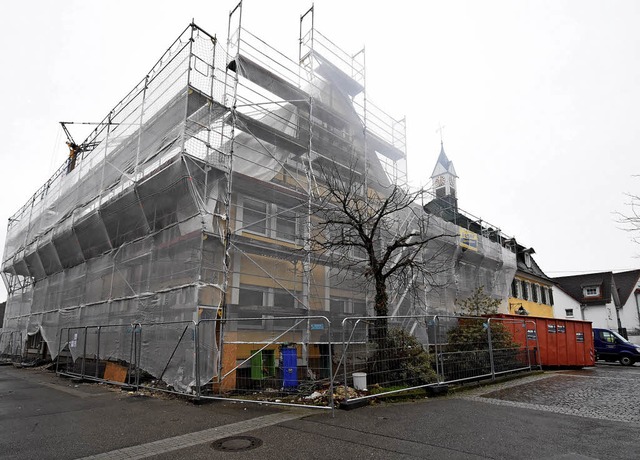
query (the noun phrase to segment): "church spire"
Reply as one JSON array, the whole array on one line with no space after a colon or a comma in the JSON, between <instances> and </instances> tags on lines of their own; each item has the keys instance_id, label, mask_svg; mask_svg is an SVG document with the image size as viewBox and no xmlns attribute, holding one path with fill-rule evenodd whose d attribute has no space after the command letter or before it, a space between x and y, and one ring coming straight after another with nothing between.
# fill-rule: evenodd
<instances>
[{"instance_id":1,"label":"church spire","mask_svg":"<svg viewBox=\"0 0 640 460\"><path fill-rule=\"evenodd\" d=\"M457 186L456 181L458 177L452 162L448 158L445 152L442 139L441 140L441 149L434 169L431 176L433 187L433 192L436 198L444 199L452 202L450 203L457 209L457 198L456 194Z\"/></svg>"},{"instance_id":2,"label":"church spire","mask_svg":"<svg viewBox=\"0 0 640 460\"><path fill-rule=\"evenodd\" d=\"M441 150L437 160L436 165L432 173L431 178L433 179L437 176L447 173L451 175L456 178L458 177L453 166L453 162L449 160L444 150L442 139L441 142Z\"/></svg>"}]
</instances>

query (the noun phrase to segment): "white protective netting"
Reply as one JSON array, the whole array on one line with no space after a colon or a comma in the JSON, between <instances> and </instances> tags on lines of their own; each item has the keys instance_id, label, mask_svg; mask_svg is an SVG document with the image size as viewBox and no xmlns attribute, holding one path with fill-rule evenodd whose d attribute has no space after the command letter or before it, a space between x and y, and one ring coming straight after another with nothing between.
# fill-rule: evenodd
<instances>
[{"instance_id":1,"label":"white protective netting","mask_svg":"<svg viewBox=\"0 0 640 460\"><path fill-rule=\"evenodd\" d=\"M330 318L334 333L344 317L370 314L372 295L356 277L309 259L303 249L314 223L311 204L318 189L318 172L329 167L344 171L356 169L373 189L382 190L390 184L407 184L404 121L394 120L364 98L364 67L354 58L320 46L322 35L316 34L314 47L303 40L300 63L289 60L243 29L243 41L233 41L229 51L193 24L171 46L144 80L114 107L86 141L87 149L62 167L10 220L1 267L9 293L3 330L23 332L22 337L40 331L52 356L67 348L73 359L89 355L100 360L132 360L131 337L140 325L138 366L180 391L194 386L197 374L202 385L218 375L221 365L218 346L225 341L214 324L195 332L197 322L222 316L231 319L252 318L256 321L238 321L244 331L233 330L234 340L253 341L273 316L319 315ZM499 242L479 235L477 251L463 251L457 237L443 238L433 248L447 267L437 275L438 290L421 280L414 281L423 291L422 298L395 292L391 301L394 315L451 312L454 302L482 285L494 297L507 299L509 282L515 272L515 256ZM432 215L430 231L458 235L459 226ZM330 340L324 330L306 332L305 344L322 344ZM199 335L200 367L196 370L196 339Z\"/></svg>"}]
</instances>

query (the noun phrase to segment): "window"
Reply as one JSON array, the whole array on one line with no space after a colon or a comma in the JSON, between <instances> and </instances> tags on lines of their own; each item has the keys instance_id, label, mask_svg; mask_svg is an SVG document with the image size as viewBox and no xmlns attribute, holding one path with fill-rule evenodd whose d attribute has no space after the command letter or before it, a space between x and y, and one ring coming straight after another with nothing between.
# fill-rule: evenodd
<instances>
[{"instance_id":1,"label":"window","mask_svg":"<svg viewBox=\"0 0 640 460\"><path fill-rule=\"evenodd\" d=\"M359 246L352 246L351 249L351 254L354 259L356 259L363 260L368 259L368 255L365 249Z\"/></svg>"},{"instance_id":2,"label":"window","mask_svg":"<svg viewBox=\"0 0 640 460\"><path fill-rule=\"evenodd\" d=\"M541 287L541 303L546 305L547 303L547 288L545 287Z\"/></svg>"},{"instance_id":3,"label":"window","mask_svg":"<svg viewBox=\"0 0 640 460\"><path fill-rule=\"evenodd\" d=\"M528 282L522 281L521 283L522 293L522 297L524 300L528 300L529 298L529 288L530 286Z\"/></svg>"},{"instance_id":4,"label":"window","mask_svg":"<svg viewBox=\"0 0 640 460\"><path fill-rule=\"evenodd\" d=\"M331 313L346 314L355 314L363 316L366 314L366 305L364 301L352 300L353 299L335 297L330 299L330 307Z\"/></svg>"},{"instance_id":5,"label":"window","mask_svg":"<svg viewBox=\"0 0 640 460\"><path fill-rule=\"evenodd\" d=\"M298 229L297 220L297 214L286 207L268 203L254 199L245 197L242 201L242 226L245 230L273 238L290 241L295 241L297 236Z\"/></svg>"},{"instance_id":6,"label":"window","mask_svg":"<svg viewBox=\"0 0 640 460\"><path fill-rule=\"evenodd\" d=\"M583 288L583 293L584 297L596 297L600 296L600 287L598 286L587 286Z\"/></svg>"},{"instance_id":7,"label":"window","mask_svg":"<svg viewBox=\"0 0 640 460\"><path fill-rule=\"evenodd\" d=\"M353 314L354 310L354 306L353 301L349 300L346 303L345 301L344 312L346 314Z\"/></svg>"},{"instance_id":8,"label":"window","mask_svg":"<svg viewBox=\"0 0 640 460\"><path fill-rule=\"evenodd\" d=\"M347 313L349 308L348 305L349 301L345 298L332 298L330 301L330 311L335 314L338 313Z\"/></svg>"},{"instance_id":9,"label":"window","mask_svg":"<svg viewBox=\"0 0 640 460\"><path fill-rule=\"evenodd\" d=\"M568 318L573 318L574 316L574 310L572 309L565 309L565 316Z\"/></svg>"},{"instance_id":10,"label":"window","mask_svg":"<svg viewBox=\"0 0 640 460\"><path fill-rule=\"evenodd\" d=\"M238 319L246 319L238 323L238 329L259 329L264 328L264 321L256 318L261 318L262 314L260 312L264 304L264 296L265 292L263 288L256 286L241 286L238 291L238 309L237 311Z\"/></svg>"},{"instance_id":11,"label":"window","mask_svg":"<svg viewBox=\"0 0 640 460\"><path fill-rule=\"evenodd\" d=\"M292 293L279 289L274 289L274 306L276 307L293 309L296 305L296 299Z\"/></svg>"},{"instance_id":12,"label":"window","mask_svg":"<svg viewBox=\"0 0 640 460\"><path fill-rule=\"evenodd\" d=\"M552 288L549 288L548 295L549 293L549 305L553 306L554 305L553 294Z\"/></svg>"},{"instance_id":13,"label":"window","mask_svg":"<svg viewBox=\"0 0 640 460\"><path fill-rule=\"evenodd\" d=\"M524 254L524 262L526 266L526 267L531 268L532 264L531 260L531 256L530 253L526 252Z\"/></svg>"},{"instance_id":14,"label":"window","mask_svg":"<svg viewBox=\"0 0 640 460\"><path fill-rule=\"evenodd\" d=\"M366 315L366 303L363 301L353 301L353 307L351 312L349 313L353 313L357 315L362 316Z\"/></svg>"},{"instance_id":15,"label":"window","mask_svg":"<svg viewBox=\"0 0 640 460\"><path fill-rule=\"evenodd\" d=\"M246 230L265 235L267 234L267 203L247 198L243 198L243 225Z\"/></svg>"},{"instance_id":16,"label":"window","mask_svg":"<svg viewBox=\"0 0 640 460\"><path fill-rule=\"evenodd\" d=\"M532 298L533 302L538 302L539 296L539 286L535 284L533 284L531 285L532 289Z\"/></svg>"},{"instance_id":17,"label":"window","mask_svg":"<svg viewBox=\"0 0 640 460\"><path fill-rule=\"evenodd\" d=\"M238 305L243 306L264 306L263 298L263 291L258 288L250 288L241 286L239 290L239 296Z\"/></svg>"},{"instance_id":18,"label":"window","mask_svg":"<svg viewBox=\"0 0 640 460\"><path fill-rule=\"evenodd\" d=\"M276 214L275 221L276 221L275 226L276 230L275 234L275 238L293 241L296 239L297 226L296 223L297 217L295 213L291 211L281 211Z\"/></svg>"},{"instance_id":19,"label":"window","mask_svg":"<svg viewBox=\"0 0 640 460\"><path fill-rule=\"evenodd\" d=\"M518 298L518 280L516 280L515 277L511 284L511 296L515 298Z\"/></svg>"},{"instance_id":20,"label":"window","mask_svg":"<svg viewBox=\"0 0 640 460\"><path fill-rule=\"evenodd\" d=\"M601 340L608 343L615 343L616 338L611 332L602 330L598 332Z\"/></svg>"}]
</instances>

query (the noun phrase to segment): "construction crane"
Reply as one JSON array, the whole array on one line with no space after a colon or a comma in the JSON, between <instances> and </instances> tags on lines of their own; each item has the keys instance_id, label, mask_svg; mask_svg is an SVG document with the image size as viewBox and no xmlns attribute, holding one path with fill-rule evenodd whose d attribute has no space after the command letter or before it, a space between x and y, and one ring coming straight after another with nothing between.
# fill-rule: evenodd
<instances>
[{"instance_id":1,"label":"construction crane","mask_svg":"<svg viewBox=\"0 0 640 460\"><path fill-rule=\"evenodd\" d=\"M67 138L66 144L70 150L67 162L67 174L71 172L76 166L77 157L80 153L90 151L94 149L98 142L87 142L80 144L76 143L67 127L67 125L73 124L98 125L102 123L81 122L79 123L73 122L60 122L62 128Z\"/></svg>"}]
</instances>

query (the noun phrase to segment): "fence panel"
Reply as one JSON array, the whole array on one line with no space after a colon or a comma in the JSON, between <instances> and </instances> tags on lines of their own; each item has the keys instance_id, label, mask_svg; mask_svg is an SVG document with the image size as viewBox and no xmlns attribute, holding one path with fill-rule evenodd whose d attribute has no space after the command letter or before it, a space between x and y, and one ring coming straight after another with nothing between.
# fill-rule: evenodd
<instances>
[{"instance_id":1,"label":"fence panel","mask_svg":"<svg viewBox=\"0 0 640 460\"><path fill-rule=\"evenodd\" d=\"M535 367L540 367L538 352L538 341L537 324L534 320L507 318L489 318L489 322L493 346L494 362L494 375L525 370L531 370ZM499 343L495 345L495 336L499 339ZM510 345L507 340L511 341Z\"/></svg>"},{"instance_id":2,"label":"fence panel","mask_svg":"<svg viewBox=\"0 0 640 460\"><path fill-rule=\"evenodd\" d=\"M193 396L197 396L199 385L197 371L197 324L192 321L175 321L173 322L147 323L137 323L134 345L135 355L135 369L136 385L141 388L171 392Z\"/></svg>"},{"instance_id":3,"label":"fence panel","mask_svg":"<svg viewBox=\"0 0 640 460\"><path fill-rule=\"evenodd\" d=\"M5 331L0 334L0 362L18 362L22 359L23 353L23 347L22 332L16 331Z\"/></svg>"},{"instance_id":4,"label":"fence panel","mask_svg":"<svg viewBox=\"0 0 640 460\"><path fill-rule=\"evenodd\" d=\"M364 398L435 385L438 383L433 353L429 350L429 328L433 323L432 318L424 315L408 315L406 316L350 317L343 319L343 337L337 369L336 378L341 379L343 385L336 391L344 400ZM343 386L352 387L356 391L351 391Z\"/></svg>"},{"instance_id":5,"label":"fence panel","mask_svg":"<svg viewBox=\"0 0 640 460\"><path fill-rule=\"evenodd\" d=\"M81 326L61 329L56 368L56 373L89 380L102 381L114 384L134 384L133 380L135 364L135 352L134 354L136 326L128 324L117 324L119 325Z\"/></svg>"},{"instance_id":6,"label":"fence panel","mask_svg":"<svg viewBox=\"0 0 640 460\"><path fill-rule=\"evenodd\" d=\"M437 370L442 382L451 382L488 377L492 376L492 353L490 345L489 326L487 317L440 316L434 317L435 334L432 346L437 355Z\"/></svg>"},{"instance_id":7,"label":"fence panel","mask_svg":"<svg viewBox=\"0 0 640 460\"><path fill-rule=\"evenodd\" d=\"M299 317L273 317L200 320L198 324L199 350L200 359L209 359L213 362L200 362L200 371L214 374L212 382L201 388L201 398L235 400L282 405L300 405L325 409L333 409L333 371L331 355L332 344L331 339L330 321L325 316L303 316ZM220 354L214 353L220 347ZM209 370L217 365L217 370Z\"/></svg>"}]
</instances>

